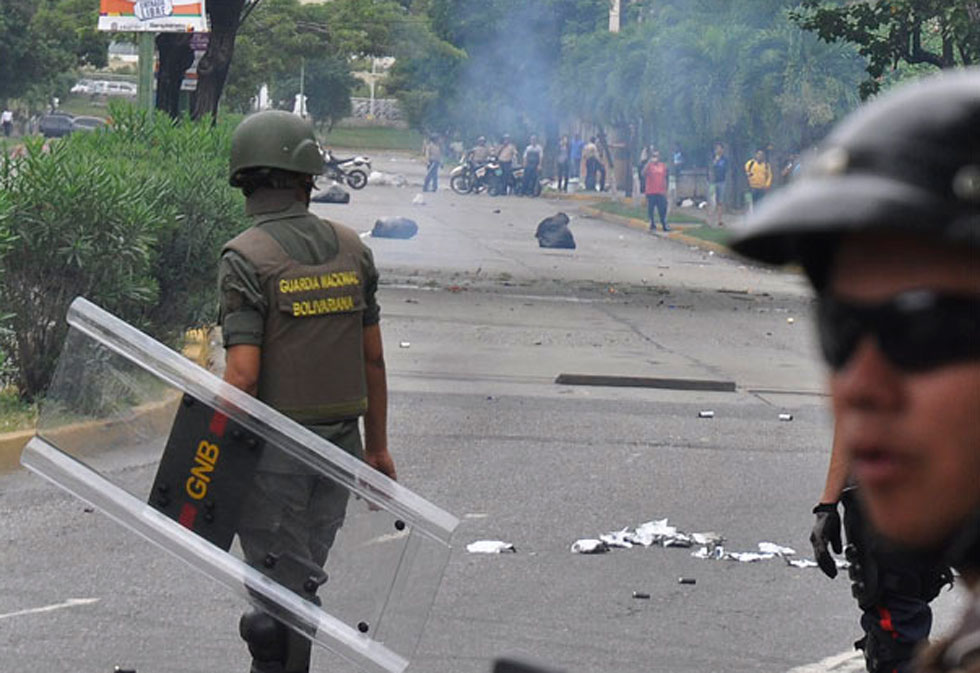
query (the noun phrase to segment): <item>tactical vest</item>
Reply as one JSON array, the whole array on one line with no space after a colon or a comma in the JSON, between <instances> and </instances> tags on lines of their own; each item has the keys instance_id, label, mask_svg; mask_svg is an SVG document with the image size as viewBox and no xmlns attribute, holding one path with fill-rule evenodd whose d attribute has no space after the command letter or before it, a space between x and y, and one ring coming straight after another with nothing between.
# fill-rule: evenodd
<instances>
[{"instance_id":1,"label":"tactical vest","mask_svg":"<svg viewBox=\"0 0 980 673\"><path fill-rule=\"evenodd\" d=\"M253 226L225 245L225 249L237 252L254 266L267 301L257 398L300 423L317 424L357 418L365 413L367 406L362 317L365 306L365 266L361 252L363 245L355 232L343 227L322 223L336 231L339 249L334 258L320 265L305 265L291 258L269 234Z\"/></svg>"}]
</instances>

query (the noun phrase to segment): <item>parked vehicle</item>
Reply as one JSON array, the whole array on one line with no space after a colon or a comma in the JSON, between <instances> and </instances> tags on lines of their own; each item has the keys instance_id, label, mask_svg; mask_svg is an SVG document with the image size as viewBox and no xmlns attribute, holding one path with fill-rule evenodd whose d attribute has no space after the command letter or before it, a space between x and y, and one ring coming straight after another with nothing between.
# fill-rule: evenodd
<instances>
[{"instance_id":1,"label":"parked vehicle","mask_svg":"<svg viewBox=\"0 0 980 673\"><path fill-rule=\"evenodd\" d=\"M74 94L89 94L94 93L95 89L94 87L95 83L89 79L80 79L75 85L71 87L70 92Z\"/></svg>"},{"instance_id":2,"label":"parked vehicle","mask_svg":"<svg viewBox=\"0 0 980 673\"><path fill-rule=\"evenodd\" d=\"M107 127L107 121L99 117L87 116L77 116L72 119L71 131L91 132L103 127Z\"/></svg>"},{"instance_id":3,"label":"parked vehicle","mask_svg":"<svg viewBox=\"0 0 980 673\"><path fill-rule=\"evenodd\" d=\"M479 193L486 189L492 195L496 195L500 190L499 180L502 172L496 158L491 156L486 163L477 164L465 157L460 160L460 164L450 171L450 185L453 191L460 194Z\"/></svg>"},{"instance_id":4,"label":"parked vehicle","mask_svg":"<svg viewBox=\"0 0 980 673\"><path fill-rule=\"evenodd\" d=\"M50 138L69 136L73 129L72 124L74 118L70 115L62 113L55 113L42 116L39 121L39 130L42 136Z\"/></svg>"},{"instance_id":5,"label":"parked vehicle","mask_svg":"<svg viewBox=\"0 0 980 673\"><path fill-rule=\"evenodd\" d=\"M368 157L360 155L344 159L338 159L333 156L329 149L324 152L324 176L339 183L345 183L353 189L361 189L367 184L368 176L371 170L371 165Z\"/></svg>"}]
</instances>

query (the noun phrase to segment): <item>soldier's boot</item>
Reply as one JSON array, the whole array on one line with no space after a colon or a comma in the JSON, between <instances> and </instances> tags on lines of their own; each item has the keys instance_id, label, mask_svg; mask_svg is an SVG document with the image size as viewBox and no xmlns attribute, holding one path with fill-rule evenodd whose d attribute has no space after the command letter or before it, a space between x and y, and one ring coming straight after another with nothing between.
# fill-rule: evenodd
<instances>
[{"instance_id":1,"label":"soldier's boot","mask_svg":"<svg viewBox=\"0 0 980 673\"><path fill-rule=\"evenodd\" d=\"M239 629L240 635L246 643L253 658L250 673L286 673L286 665L288 654L289 633L287 627L264 612L257 610L253 610L244 614L240 620Z\"/></svg>"}]
</instances>

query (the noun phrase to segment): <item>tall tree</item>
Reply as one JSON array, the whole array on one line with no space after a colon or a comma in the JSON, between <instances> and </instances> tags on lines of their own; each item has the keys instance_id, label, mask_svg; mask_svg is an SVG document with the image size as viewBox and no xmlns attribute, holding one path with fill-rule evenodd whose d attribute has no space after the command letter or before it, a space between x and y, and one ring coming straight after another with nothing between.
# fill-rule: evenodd
<instances>
[{"instance_id":1,"label":"tall tree","mask_svg":"<svg viewBox=\"0 0 980 673\"><path fill-rule=\"evenodd\" d=\"M827 42L846 42L856 45L867 61L867 78L861 85L862 98L872 95L880 89L882 78L901 62L913 65L923 64L943 69L980 62L980 3L975 0L876 0L854 3L830 3L820 0L803 0L801 7L791 13L792 19L802 28L814 32Z\"/></svg>"}]
</instances>

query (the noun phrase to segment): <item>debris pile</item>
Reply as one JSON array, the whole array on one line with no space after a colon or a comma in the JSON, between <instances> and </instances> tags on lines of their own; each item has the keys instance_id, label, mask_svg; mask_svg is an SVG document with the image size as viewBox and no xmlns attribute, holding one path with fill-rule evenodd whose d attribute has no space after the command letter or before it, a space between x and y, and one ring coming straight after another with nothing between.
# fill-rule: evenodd
<instances>
[{"instance_id":1,"label":"debris pile","mask_svg":"<svg viewBox=\"0 0 980 673\"><path fill-rule=\"evenodd\" d=\"M386 217L377 219L371 233L371 237L382 238L407 239L413 238L418 233L418 226L416 222L410 219L403 217Z\"/></svg>"},{"instance_id":2,"label":"debris pile","mask_svg":"<svg viewBox=\"0 0 980 673\"><path fill-rule=\"evenodd\" d=\"M379 171L372 171L368 177L368 184L376 186L389 186L402 187L406 186L408 182L404 175L384 173Z\"/></svg>"},{"instance_id":3,"label":"debris pile","mask_svg":"<svg viewBox=\"0 0 980 673\"><path fill-rule=\"evenodd\" d=\"M568 227L569 219L565 213L560 212L555 215L544 219L538 225L535 235L541 248L576 249L576 245L571 232Z\"/></svg>"},{"instance_id":4,"label":"debris pile","mask_svg":"<svg viewBox=\"0 0 980 673\"><path fill-rule=\"evenodd\" d=\"M315 203L325 203L346 204L350 202L350 194L344 189L337 184L333 184L328 188L312 197L311 201Z\"/></svg>"},{"instance_id":5,"label":"debris pile","mask_svg":"<svg viewBox=\"0 0 980 673\"><path fill-rule=\"evenodd\" d=\"M795 559L795 549L770 542L759 542L757 552L729 552L723 547L724 537L714 532L686 533L671 525L666 518L644 523L634 529L628 528L600 535L598 539L581 539L572 544L571 552L582 554L595 554L604 553L616 548L650 547L654 546L686 548L700 547L690 555L696 559L733 561L747 563L777 559L781 559L789 566L800 568L817 568L817 563L809 559ZM848 562L836 559L838 568L848 568Z\"/></svg>"},{"instance_id":6,"label":"debris pile","mask_svg":"<svg viewBox=\"0 0 980 673\"><path fill-rule=\"evenodd\" d=\"M516 549L513 544L497 540L481 540L468 544L466 548L469 553L497 554L504 553L516 553Z\"/></svg>"}]
</instances>

